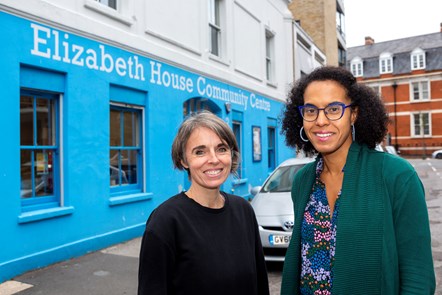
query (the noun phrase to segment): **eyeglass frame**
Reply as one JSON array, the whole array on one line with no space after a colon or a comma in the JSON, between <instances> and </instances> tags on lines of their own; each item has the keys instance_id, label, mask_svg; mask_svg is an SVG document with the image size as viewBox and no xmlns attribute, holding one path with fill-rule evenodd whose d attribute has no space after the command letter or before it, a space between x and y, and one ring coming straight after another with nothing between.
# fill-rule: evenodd
<instances>
[{"instance_id":1,"label":"eyeglass frame","mask_svg":"<svg viewBox=\"0 0 442 295\"><path fill-rule=\"evenodd\" d=\"M345 105L344 103L340 102L332 102L325 107L323 108L319 108L314 105L311 104L298 106L298 109L302 118L307 122L313 122L317 120L319 116L319 113L321 110L324 111L324 114L328 120L332 121L336 121L342 118L345 112L345 109L352 106L352 103ZM338 105L342 107L342 112L339 118L334 119L330 119L327 115L327 112L324 110L327 108L334 105ZM317 109L317 113L315 119L311 120L309 120L305 119L304 115L302 110L307 107L313 108Z\"/></svg>"}]
</instances>

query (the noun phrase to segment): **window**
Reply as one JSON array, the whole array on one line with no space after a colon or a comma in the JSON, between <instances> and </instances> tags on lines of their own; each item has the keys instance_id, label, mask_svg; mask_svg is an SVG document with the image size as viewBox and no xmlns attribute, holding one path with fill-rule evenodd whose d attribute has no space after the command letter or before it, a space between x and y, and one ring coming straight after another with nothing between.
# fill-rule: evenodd
<instances>
[{"instance_id":1,"label":"window","mask_svg":"<svg viewBox=\"0 0 442 295\"><path fill-rule=\"evenodd\" d=\"M344 67L346 64L347 57L346 50L342 47L339 44L338 49L338 63L340 67ZM361 71L361 75L362 77L362 73Z\"/></svg>"},{"instance_id":2,"label":"window","mask_svg":"<svg viewBox=\"0 0 442 295\"><path fill-rule=\"evenodd\" d=\"M232 125L232 129L236 139L241 157L237 172L238 175L240 179L244 178L243 164L243 160L242 141L242 127L243 115L241 112L233 111L232 114L232 120L233 118Z\"/></svg>"},{"instance_id":3,"label":"window","mask_svg":"<svg viewBox=\"0 0 442 295\"><path fill-rule=\"evenodd\" d=\"M429 91L429 82L427 81L421 81L417 82L412 82L411 85L411 101L420 101L429 100L430 96Z\"/></svg>"},{"instance_id":4,"label":"window","mask_svg":"<svg viewBox=\"0 0 442 295\"><path fill-rule=\"evenodd\" d=\"M268 119L268 123L267 132L268 142L267 146L268 150L268 168L269 172L273 171L276 167L276 120L272 119Z\"/></svg>"},{"instance_id":5,"label":"window","mask_svg":"<svg viewBox=\"0 0 442 295\"><path fill-rule=\"evenodd\" d=\"M104 5L114 9L116 10L117 8L117 0L94 0Z\"/></svg>"},{"instance_id":6,"label":"window","mask_svg":"<svg viewBox=\"0 0 442 295\"><path fill-rule=\"evenodd\" d=\"M141 133L142 112L141 108L122 106L112 104L110 108L110 163L109 172L111 191L113 193L122 193L126 194L131 193L143 191L143 174L142 158L143 154L142 149Z\"/></svg>"},{"instance_id":7,"label":"window","mask_svg":"<svg viewBox=\"0 0 442 295\"><path fill-rule=\"evenodd\" d=\"M340 34L344 40L345 38L345 16L338 4L336 15L336 27L338 34ZM338 1L337 3L339 3Z\"/></svg>"},{"instance_id":8,"label":"window","mask_svg":"<svg viewBox=\"0 0 442 295\"><path fill-rule=\"evenodd\" d=\"M273 63L274 49L274 34L270 31L266 29L265 31L266 47L266 55L265 59L266 63L266 77L267 81L273 81L274 79L274 67Z\"/></svg>"},{"instance_id":9,"label":"window","mask_svg":"<svg viewBox=\"0 0 442 295\"><path fill-rule=\"evenodd\" d=\"M422 49L418 48L414 50L413 50L411 54L411 68L412 70L425 69L426 66L425 53Z\"/></svg>"},{"instance_id":10,"label":"window","mask_svg":"<svg viewBox=\"0 0 442 295\"><path fill-rule=\"evenodd\" d=\"M59 135L59 95L36 91L30 92L23 89L20 94L20 160L21 196L23 211L37 210L60 206L60 187L59 176L60 174L58 133Z\"/></svg>"},{"instance_id":11,"label":"window","mask_svg":"<svg viewBox=\"0 0 442 295\"><path fill-rule=\"evenodd\" d=\"M209 0L209 18L210 40L210 51L212 55L220 56L221 50L221 34L220 11L220 0Z\"/></svg>"},{"instance_id":12,"label":"window","mask_svg":"<svg viewBox=\"0 0 442 295\"><path fill-rule=\"evenodd\" d=\"M380 55L379 64L380 74L392 73L393 71L393 59L391 54L389 53L384 53Z\"/></svg>"},{"instance_id":13,"label":"window","mask_svg":"<svg viewBox=\"0 0 442 295\"><path fill-rule=\"evenodd\" d=\"M431 136L430 130L430 113L426 112L418 112L420 113L416 113L412 114L412 124L411 128L412 132L412 136L417 137Z\"/></svg>"},{"instance_id":14,"label":"window","mask_svg":"<svg viewBox=\"0 0 442 295\"><path fill-rule=\"evenodd\" d=\"M361 58L357 57L353 59L352 58L351 65L351 70L352 74L356 77L362 77L363 75L363 63Z\"/></svg>"},{"instance_id":15,"label":"window","mask_svg":"<svg viewBox=\"0 0 442 295\"><path fill-rule=\"evenodd\" d=\"M374 85L376 86L371 86L371 87L377 94L381 95L382 94L381 91L380 86Z\"/></svg>"}]
</instances>

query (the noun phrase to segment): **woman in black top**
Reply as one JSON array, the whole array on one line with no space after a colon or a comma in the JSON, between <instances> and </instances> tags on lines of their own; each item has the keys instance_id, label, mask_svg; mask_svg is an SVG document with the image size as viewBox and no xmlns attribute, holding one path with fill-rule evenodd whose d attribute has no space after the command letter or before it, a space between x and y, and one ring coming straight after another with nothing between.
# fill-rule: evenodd
<instances>
[{"instance_id":1,"label":"woman in black top","mask_svg":"<svg viewBox=\"0 0 442 295\"><path fill-rule=\"evenodd\" d=\"M249 203L242 198L221 192L220 187L231 173L235 172L238 166L239 156L238 146L232 131L224 121L209 112L201 112L187 118L180 127L172 147L172 158L176 168L187 171L191 184L189 190L174 196L166 201L153 211L147 223L142 242L140 255L138 295L170 294L269 294L267 274L255 215Z\"/></svg>"}]
</instances>

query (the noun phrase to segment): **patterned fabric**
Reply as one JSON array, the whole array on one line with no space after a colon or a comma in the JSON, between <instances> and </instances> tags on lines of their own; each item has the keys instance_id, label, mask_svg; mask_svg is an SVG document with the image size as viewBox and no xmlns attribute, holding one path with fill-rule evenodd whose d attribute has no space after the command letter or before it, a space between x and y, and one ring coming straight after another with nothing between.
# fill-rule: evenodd
<instances>
[{"instance_id":1,"label":"patterned fabric","mask_svg":"<svg viewBox=\"0 0 442 295\"><path fill-rule=\"evenodd\" d=\"M339 192L336 202L332 218L330 218L330 209L326 195L325 185L320 179L320 175L323 169L323 160L321 157L316 167L316 180L313 186L309 201L306 207L301 229L301 256L302 260L300 284L300 290L301 294L329 295L331 291L333 279L333 265L335 252L336 238L336 223L339 210L339 204L341 192Z\"/></svg>"}]
</instances>

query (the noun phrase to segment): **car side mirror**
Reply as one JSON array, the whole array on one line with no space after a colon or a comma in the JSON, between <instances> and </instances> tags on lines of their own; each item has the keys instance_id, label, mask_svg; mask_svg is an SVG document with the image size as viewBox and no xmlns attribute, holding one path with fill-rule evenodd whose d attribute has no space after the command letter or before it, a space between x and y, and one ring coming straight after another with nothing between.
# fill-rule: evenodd
<instances>
[{"instance_id":1,"label":"car side mirror","mask_svg":"<svg viewBox=\"0 0 442 295\"><path fill-rule=\"evenodd\" d=\"M254 196L256 196L261 189L263 187L259 186L256 186L252 188L251 189L250 193Z\"/></svg>"}]
</instances>

